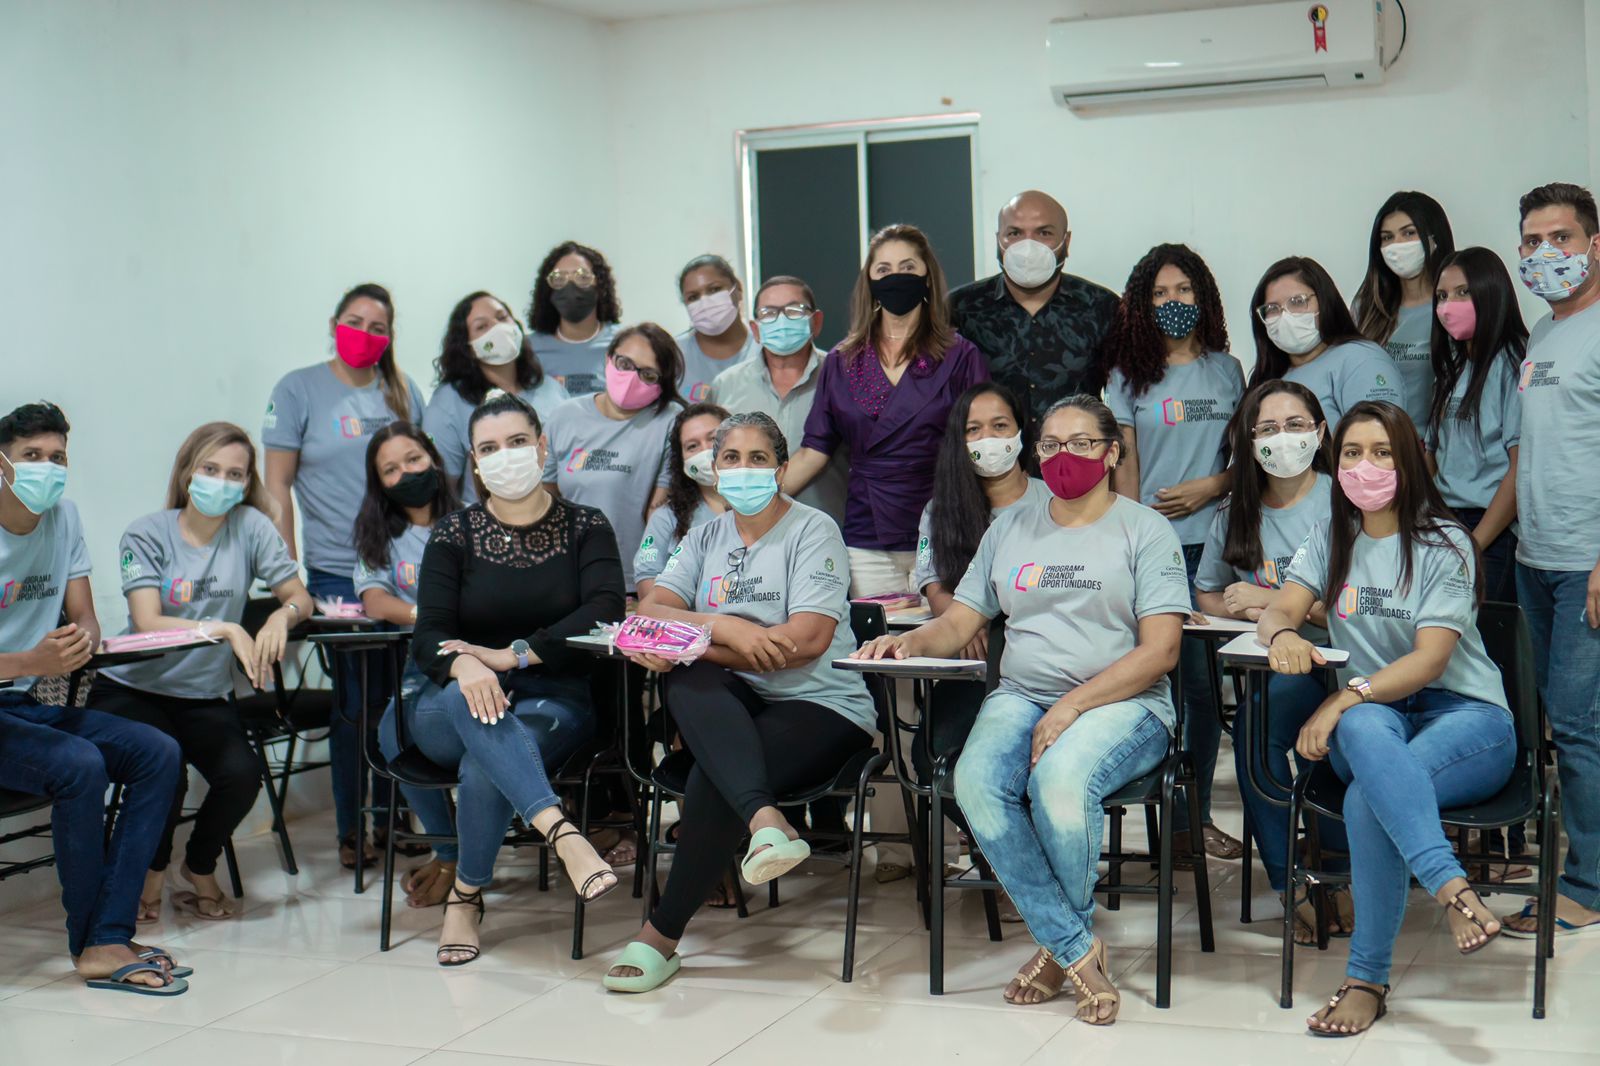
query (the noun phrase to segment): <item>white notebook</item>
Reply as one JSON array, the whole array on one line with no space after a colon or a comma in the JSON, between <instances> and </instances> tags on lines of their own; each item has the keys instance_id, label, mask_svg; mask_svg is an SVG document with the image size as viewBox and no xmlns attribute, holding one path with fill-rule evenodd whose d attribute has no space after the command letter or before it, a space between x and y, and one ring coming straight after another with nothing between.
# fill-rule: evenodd
<instances>
[{"instance_id":1,"label":"white notebook","mask_svg":"<svg viewBox=\"0 0 1600 1066\"><path fill-rule=\"evenodd\" d=\"M1219 648L1218 653L1220 657L1253 660L1265 663L1267 659L1267 648L1261 644L1253 632L1242 634ZM1338 666L1347 663L1350 657L1348 651L1316 646L1328 664Z\"/></svg>"},{"instance_id":2,"label":"white notebook","mask_svg":"<svg viewBox=\"0 0 1600 1066\"><path fill-rule=\"evenodd\" d=\"M1211 614L1204 614L1203 617L1207 619L1207 623L1202 625L1185 622L1184 631L1192 633L1254 633L1258 624L1247 620L1237 619Z\"/></svg>"}]
</instances>

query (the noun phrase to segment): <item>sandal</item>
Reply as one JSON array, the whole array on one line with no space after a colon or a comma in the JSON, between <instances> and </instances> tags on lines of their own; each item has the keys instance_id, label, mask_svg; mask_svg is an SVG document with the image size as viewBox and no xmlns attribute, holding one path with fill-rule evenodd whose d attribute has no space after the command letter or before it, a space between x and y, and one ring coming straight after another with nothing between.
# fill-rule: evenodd
<instances>
[{"instance_id":1,"label":"sandal","mask_svg":"<svg viewBox=\"0 0 1600 1066\"><path fill-rule=\"evenodd\" d=\"M594 903L616 889L621 883L614 870L608 867L589 875L576 890L577 895L586 904ZM573 836L578 836L587 842L587 838L581 831L576 824L563 817L553 824L546 836L546 841L553 850L560 840ZM591 894L590 887L606 877L612 878L612 883ZM569 827L567 832L559 832L563 826Z\"/></svg>"},{"instance_id":2,"label":"sandal","mask_svg":"<svg viewBox=\"0 0 1600 1066\"><path fill-rule=\"evenodd\" d=\"M1243 845L1241 841L1233 837L1212 824L1207 824L1202 827L1203 847L1208 856L1224 860L1237 860L1243 855Z\"/></svg>"},{"instance_id":3,"label":"sandal","mask_svg":"<svg viewBox=\"0 0 1600 1066\"><path fill-rule=\"evenodd\" d=\"M180 995L188 990L188 983L184 980L171 977L162 966L154 962L139 962L123 966L107 977L86 980L86 986L91 989L125 992L142 995L165 997ZM163 977L165 984L156 986L130 981L130 977L138 973L154 973Z\"/></svg>"},{"instance_id":4,"label":"sandal","mask_svg":"<svg viewBox=\"0 0 1600 1066\"><path fill-rule=\"evenodd\" d=\"M1006 1002L1019 1006L1036 1006L1047 1002L1059 995L1062 986L1059 984L1053 988L1039 979L1047 965L1055 964L1060 968L1049 949L1040 947L1033 958L1024 968L1018 971L1014 978L1018 986L1018 996L1030 989L1041 994L1041 998L1030 1001L1024 1001L1019 998L1009 998Z\"/></svg>"},{"instance_id":5,"label":"sandal","mask_svg":"<svg viewBox=\"0 0 1600 1066\"><path fill-rule=\"evenodd\" d=\"M402 881L401 886L406 898L408 906L422 908L435 906L444 902L455 879L457 863L443 861L435 859L409 872Z\"/></svg>"},{"instance_id":6,"label":"sandal","mask_svg":"<svg viewBox=\"0 0 1600 1066\"><path fill-rule=\"evenodd\" d=\"M136 924L141 925L151 924L159 921L161 917L162 898L159 896L152 900L141 897L139 900Z\"/></svg>"},{"instance_id":7,"label":"sandal","mask_svg":"<svg viewBox=\"0 0 1600 1066\"><path fill-rule=\"evenodd\" d=\"M1365 1032L1387 1013L1387 997L1391 988L1386 983L1381 991L1362 985L1356 985L1346 982L1340 986L1327 1005L1314 1016L1313 1021L1325 1020L1353 990L1364 992L1376 998L1378 1002L1376 1014L1364 1027L1347 1032L1343 1032L1308 1024L1308 1030L1313 1036L1337 1038L1355 1036Z\"/></svg>"},{"instance_id":8,"label":"sandal","mask_svg":"<svg viewBox=\"0 0 1600 1066\"><path fill-rule=\"evenodd\" d=\"M1064 972L1074 985L1078 993L1077 1019L1093 1025L1106 1026L1115 1022L1120 1009L1120 994L1114 988L1110 991L1092 991L1079 975L1081 970L1092 965L1099 971L1100 976L1110 984L1106 963L1106 951L1103 941L1095 938L1090 952L1074 964L1064 967ZM1099 1017L1099 1005L1103 1002L1111 1003L1113 1009L1108 1017Z\"/></svg>"},{"instance_id":9,"label":"sandal","mask_svg":"<svg viewBox=\"0 0 1600 1066\"><path fill-rule=\"evenodd\" d=\"M1472 946L1458 949L1461 955L1470 955L1482 949L1499 936L1504 927L1491 933L1487 928L1485 922L1471 906L1462 900L1463 895L1473 891L1469 886L1460 890L1444 904L1447 910L1452 910L1466 918L1485 937L1482 941ZM1488 920L1496 920L1492 914L1487 914ZM1478 905L1482 905L1481 898Z\"/></svg>"},{"instance_id":10,"label":"sandal","mask_svg":"<svg viewBox=\"0 0 1600 1066\"><path fill-rule=\"evenodd\" d=\"M187 966L180 966L166 949L158 947L151 946L137 952L138 958L144 961L153 962L161 966L171 976L175 978L186 978L194 974L194 968Z\"/></svg>"},{"instance_id":11,"label":"sandal","mask_svg":"<svg viewBox=\"0 0 1600 1066\"><path fill-rule=\"evenodd\" d=\"M752 836L747 853L741 865L741 873L745 880L752 885L764 884L790 871L810 857L810 846L802 839L790 840L782 830L771 825L756 831Z\"/></svg>"},{"instance_id":12,"label":"sandal","mask_svg":"<svg viewBox=\"0 0 1600 1066\"><path fill-rule=\"evenodd\" d=\"M234 912L228 909L225 897L221 895L213 896L201 895L192 891L175 892L172 897L175 909L187 911L200 920L209 921L223 921L234 917ZM208 912L202 908L202 904L210 904L216 908L216 912Z\"/></svg>"},{"instance_id":13,"label":"sandal","mask_svg":"<svg viewBox=\"0 0 1600 1066\"><path fill-rule=\"evenodd\" d=\"M481 953L479 946L462 944L440 944L436 951L436 960L441 967L458 967L474 961ZM478 923L481 927L485 911L482 889L464 895L453 885L443 905L444 909L447 913L450 906L463 906L476 907ZM471 952L466 959L446 960L446 953L466 953Z\"/></svg>"},{"instance_id":14,"label":"sandal","mask_svg":"<svg viewBox=\"0 0 1600 1066\"><path fill-rule=\"evenodd\" d=\"M681 966L681 956L675 952L669 957L664 957L655 949L639 941L635 941L628 944L602 979L603 986L609 991L627 993L644 993L658 988L678 972ZM640 974L627 976L615 975L612 971L622 967L640 970Z\"/></svg>"},{"instance_id":15,"label":"sandal","mask_svg":"<svg viewBox=\"0 0 1600 1066\"><path fill-rule=\"evenodd\" d=\"M1537 919L1537 901L1530 899L1517 915L1509 915L1502 919L1502 932L1507 936L1514 939L1535 939L1538 935L1537 928L1526 930L1508 925L1509 921ZM1554 919L1555 929L1553 935L1557 937L1571 936L1586 931L1600 931L1600 921L1580 924L1574 923L1558 916Z\"/></svg>"},{"instance_id":16,"label":"sandal","mask_svg":"<svg viewBox=\"0 0 1600 1066\"><path fill-rule=\"evenodd\" d=\"M612 867L627 866L632 865L638 861L638 848L637 841L632 833L623 833L618 841L604 851L602 856L605 862Z\"/></svg>"},{"instance_id":17,"label":"sandal","mask_svg":"<svg viewBox=\"0 0 1600 1066\"><path fill-rule=\"evenodd\" d=\"M352 870L356 868L358 840L354 833L339 839L339 850L341 865L346 869ZM361 860L363 867L370 867L376 864L379 857L370 844L363 838L360 843Z\"/></svg>"},{"instance_id":18,"label":"sandal","mask_svg":"<svg viewBox=\"0 0 1600 1066\"><path fill-rule=\"evenodd\" d=\"M1300 946L1311 946L1317 944L1317 931L1315 925L1316 909L1308 894L1297 895L1294 905L1294 943ZM1328 928L1327 932L1330 939L1346 939L1353 935L1353 909L1350 909L1351 926L1348 930L1345 926L1345 908L1341 907L1341 901L1348 905L1350 899L1348 891L1336 890L1328 893L1329 907Z\"/></svg>"}]
</instances>

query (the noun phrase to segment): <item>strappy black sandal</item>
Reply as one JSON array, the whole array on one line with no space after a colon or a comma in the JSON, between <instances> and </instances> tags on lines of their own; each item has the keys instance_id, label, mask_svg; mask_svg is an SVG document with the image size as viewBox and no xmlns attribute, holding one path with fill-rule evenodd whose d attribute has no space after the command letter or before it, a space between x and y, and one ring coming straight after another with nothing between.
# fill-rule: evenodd
<instances>
[{"instance_id":1,"label":"strappy black sandal","mask_svg":"<svg viewBox=\"0 0 1600 1066\"><path fill-rule=\"evenodd\" d=\"M591 875L576 890L577 895L587 904L596 902L620 886L621 882L616 872L608 867ZM588 840L576 824L563 817L552 826L546 835L547 842L554 851L559 840L575 835ZM608 876L613 877L613 883L591 896L589 892L591 886ZM560 832L563 826L568 827L568 832Z\"/></svg>"},{"instance_id":2,"label":"strappy black sandal","mask_svg":"<svg viewBox=\"0 0 1600 1066\"><path fill-rule=\"evenodd\" d=\"M1386 1000L1391 988L1386 983L1381 991L1363 985L1354 985L1347 982L1340 986L1327 1005L1319 1014L1324 1020L1333 1012L1350 992L1357 991L1366 993L1378 999L1378 1009L1371 1021L1364 1027L1348 1032L1320 1028L1315 1025L1308 1025L1308 1032L1315 1036L1337 1038L1357 1036L1367 1031L1378 1021L1385 1017L1387 1010Z\"/></svg>"},{"instance_id":3,"label":"strappy black sandal","mask_svg":"<svg viewBox=\"0 0 1600 1066\"><path fill-rule=\"evenodd\" d=\"M474 961L481 954L479 946L460 944L440 944L436 952L436 960L441 967L458 967ZM482 889L464 895L453 885L443 904L446 914L449 907L459 905L473 907L477 910L478 923L481 927L485 911ZM469 956L463 959L447 960L444 955L469 952Z\"/></svg>"},{"instance_id":4,"label":"strappy black sandal","mask_svg":"<svg viewBox=\"0 0 1600 1066\"><path fill-rule=\"evenodd\" d=\"M1492 933L1486 928L1485 921L1479 917L1475 910L1461 898L1465 893L1473 891L1469 886L1460 890L1445 904L1446 908L1461 914L1481 932L1485 939L1474 946L1457 949L1463 955L1470 955L1482 949L1499 936L1502 929ZM1489 918L1494 918L1491 912Z\"/></svg>"}]
</instances>

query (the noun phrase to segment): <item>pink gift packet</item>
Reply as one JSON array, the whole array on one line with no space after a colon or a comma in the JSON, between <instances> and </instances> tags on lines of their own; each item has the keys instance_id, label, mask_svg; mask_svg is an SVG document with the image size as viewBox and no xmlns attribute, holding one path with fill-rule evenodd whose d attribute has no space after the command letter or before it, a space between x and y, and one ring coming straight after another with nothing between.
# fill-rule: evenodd
<instances>
[{"instance_id":1,"label":"pink gift packet","mask_svg":"<svg viewBox=\"0 0 1600 1066\"><path fill-rule=\"evenodd\" d=\"M321 614L327 617L339 619L362 619L367 618L360 600L345 601L342 597L334 597L330 599L318 598L314 600L315 609Z\"/></svg>"},{"instance_id":2,"label":"pink gift packet","mask_svg":"<svg viewBox=\"0 0 1600 1066\"><path fill-rule=\"evenodd\" d=\"M870 596L852 597L850 602L861 604L880 604L887 611L918 606L922 603L919 594L908 592L891 592Z\"/></svg>"},{"instance_id":3,"label":"pink gift packet","mask_svg":"<svg viewBox=\"0 0 1600 1066\"><path fill-rule=\"evenodd\" d=\"M217 638L203 635L194 629L169 629L119 635L105 638L103 643L104 651L115 653L168 648L197 644L218 643Z\"/></svg>"},{"instance_id":4,"label":"pink gift packet","mask_svg":"<svg viewBox=\"0 0 1600 1066\"><path fill-rule=\"evenodd\" d=\"M674 662L689 663L700 657L710 645L710 627L678 621L657 619L635 614L629 616L609 634L616 648L625 654L642 653L654 655Z\"/></svg>"}]
</instances>

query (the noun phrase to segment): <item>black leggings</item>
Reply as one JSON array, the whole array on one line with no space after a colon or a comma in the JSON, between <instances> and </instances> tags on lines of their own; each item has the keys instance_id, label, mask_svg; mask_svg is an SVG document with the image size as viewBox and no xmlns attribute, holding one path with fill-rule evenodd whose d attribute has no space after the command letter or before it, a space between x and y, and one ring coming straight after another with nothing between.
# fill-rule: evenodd
<instances>
[{"instance_id":1,"label":"black leggings","mask_svg":"<svg viewBox=\"0 0 1600 1066\"><path fill-rule=\"evenodd\" d=\"M649 921L664 937L680 939L689 921L722 879L733 851L747 832L750 819L762 807L775 805L778 794L825 782L855 753L870 746L871 736L836 711L801 699L766 703L747 682L725 668L701 661L665 674L665 701L695 762L687 783L678 846L662 896Z\"/></svg>"},{"instance_id":2,"label":"black leggings","mask_svg":"<svg viewBox=\"0 0 1600 1066\"><path fill-rule=\"evenodd\" d=\"M261 786L260 763L246 737L236 711L228 701L179 698L135 690L101 676L93 685L89 704L98 710L149 725L176 739L186 762L195 766L209 786L195 818L185 852L185 864L195 875L213 874L223 846L253 807ZM170 863L174 829L183 807L187 784L187 773L180 774L166 826L149 868L153 871L164 871Z\"/></svg>"}]
</instances>

